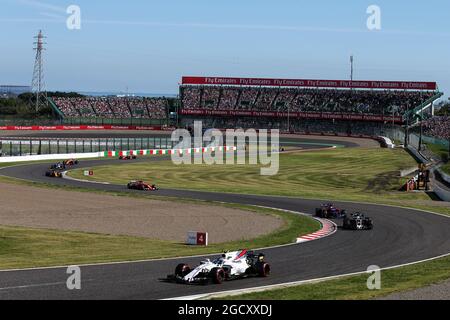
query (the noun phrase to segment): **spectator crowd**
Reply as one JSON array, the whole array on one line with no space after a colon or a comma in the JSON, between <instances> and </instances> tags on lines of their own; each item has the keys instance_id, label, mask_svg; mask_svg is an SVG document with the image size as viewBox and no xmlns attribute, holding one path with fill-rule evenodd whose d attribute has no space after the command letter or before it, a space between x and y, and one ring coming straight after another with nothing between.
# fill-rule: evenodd
<instances>
[{"instance_id":1,"label":"spectator crowd","mask_svg":"<svg viewBox=\"0 0 450 320\"><path fill-rule=\"evenodd\" d=\"M106 98L102 97L76 98L59 98L52 98L59 109L66 117L77 118L77 117L90 118L99 117L97 118L120 119L136 118L147 119L153 119L158 120L167 118L167 100L163 98L142 98L134 97L130 98L126 97L121 98L117 97Z\"/></svg>"},{"instance_id":2,"label":"spectator crowd","mask_svg":"<svg viewBox=\"0 0 450 320\"><path fill-rule=\"evenodd\" d=\"M314 89L304 88L294 89L290 88L244 87L202 86L182 86L180 90L183 109L231 110L293 112L319 112L369 114L378 115L382 114L399 116L404 114L407 110L411 110L417 107L435 95L435 92L423 91L377 90L324 89Z\"/></svg>"},{"instance_id":3,"label":"spectator crowd","mask_svg":"<svg viewBox=\"0 0 450 320\"><path fill-rule=\"evenodd\" d=\"M441 116L439 117L434 117L425 121L424 122L424 131L425 135L426 135L441 139L446 139L444 140L450 139L450 117L448 116Z\"/></svg>"}]
</instances>

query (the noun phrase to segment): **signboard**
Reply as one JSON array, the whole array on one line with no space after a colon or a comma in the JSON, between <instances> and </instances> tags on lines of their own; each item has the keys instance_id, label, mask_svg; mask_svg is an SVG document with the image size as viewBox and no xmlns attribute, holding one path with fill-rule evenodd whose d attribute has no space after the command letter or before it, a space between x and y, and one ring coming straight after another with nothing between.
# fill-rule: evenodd
<instances>
[{"instance_id":1,"label":"signboard","mask_svg":"<svg viewBox=\"0 0 450 320\"><path fill-rule=\"evenodd\" d=\"M299 87L322 88L333 88L376 89L418 90L437 90L437 82L422 82L400 81L390 81L358 80L354 81L346 80L325 80L303 79L284 79L262 78L242 78L220 77L208 77L184 76L182 79L182 85L221 85L244 86L260 86L283 87Z\"/></svg>"},{"instance_id":2,"label":"signboard","mask_svg":"<svg viewBox=\"0 0 450 320\"><path fill-rule=\"evenodd\" d=\"M292 119L312 119L345 120L365 121L380 122L394 122L399 124L403 123L403 118L400 116L394 116L389 115L385 116L381 115L348 114L321 113L304 112L292 112L288 115ZM193 109L183 109L179 111L181 115L192 116L227 116L234 117L238 116L243 117L247 116L250 117L264 117L283 118L287 118L288 114L286 112L269 112L247 111L225 110L215 110Z\"/></svg>"},{"instance_id":3,"label":"signboard","mask_svg":"<svg viewBox=\"0 0 450 320\"><path fill-rule=\"evenodd\" d=\"M78 125L74 126L66 125L59 125L55 126L0 126L0 130L9 130L14 131L12 130L25 131L49 131L72 130L147 130L152 131L150 130L156 131L160 130L169 131L173 130L174 128L165 127L157 126L127 126L105 125Z\"/></svg>"},{"instance_id":4,"label":"signboard","mask_svg":"<svg viewBox=\"0 0 450 320\"><path fill-rule=\"evenodd\" d=\"M194 232L190 231L192 232L188 232L187 239L187 244L192 245L208 246L208 233L206 232Z\"/></svg>"},{"instance_id":5,"label":"signboard","mask_svg":"<svg viewBox=\"0 0 450 320\"><path fill-rule=\"evenodd\" d=\"M85 170L84 172L84 176L93 176L94 174L92 170Z\"/></svg>"}]
</instances>

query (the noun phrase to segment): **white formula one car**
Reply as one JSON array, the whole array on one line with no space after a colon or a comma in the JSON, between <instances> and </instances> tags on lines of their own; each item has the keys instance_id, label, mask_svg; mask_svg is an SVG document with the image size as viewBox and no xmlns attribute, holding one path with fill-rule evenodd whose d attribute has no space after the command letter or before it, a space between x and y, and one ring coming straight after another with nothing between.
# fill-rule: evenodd
<instances>
[{"instance_id":1,"label":"white formula one car","mask_svg":"<svg viewBox=\"0 0 450 320\"><path fill-rule=\"evenodd\" d=\"M254 276L267 277L270 273L270 265L264 261L264 254L256 254L252 251L240 250L239 251L227 252L223 254L218 258L214 260L207 259L203 261L196 268L192 269L187 265L182 263L177 266L174 274L168 275L166 280L187 284L206 284L212 282L216 284L220 284L224 281Z\"/></svg>"}]
</instances>

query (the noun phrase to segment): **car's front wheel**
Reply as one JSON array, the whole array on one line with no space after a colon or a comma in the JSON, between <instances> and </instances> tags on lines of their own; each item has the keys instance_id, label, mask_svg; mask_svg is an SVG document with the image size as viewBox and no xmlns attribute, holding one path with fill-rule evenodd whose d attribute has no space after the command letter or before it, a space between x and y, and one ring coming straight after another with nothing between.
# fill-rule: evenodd
<instances>
[{"instance_id":1,"label":"car's front wheel","mask_svg":"<svg viewBox=\"0 0 450 320\"><path fill-rule=\"evenodd\" d=\"M180 277L182 278L188 274L189 274L191 270L189 266L186 264L181 263L180 265L179 263L175 269L175 275Z\"/></svg>"},{"instance_id":2,"label":"car's front wheel","mask_svg":"<svg viewBox=\"0 0 450 320\"><path fill-rule=\"evenodd\" d=\"M211 271L211 276L214 284L220 284L224 281L225 277L225 273L223 269L221 268L213 268Z\"/></svg>"}]
</instances>

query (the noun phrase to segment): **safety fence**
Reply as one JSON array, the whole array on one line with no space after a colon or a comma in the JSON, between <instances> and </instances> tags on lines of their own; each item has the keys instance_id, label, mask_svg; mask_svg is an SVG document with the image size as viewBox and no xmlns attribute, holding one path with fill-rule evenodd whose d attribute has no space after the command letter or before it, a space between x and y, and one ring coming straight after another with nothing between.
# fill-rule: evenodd
<instances>
[{"instance_id":1,"label":"safety fence","mask_svg":"<svg viewBox=\"0 0 450 320\"><path fill-rule=\"evenodd\" d=\"M139 138L110 138L88 139L57 139L53 138L45 139L34 139L0 138L0 156L4 157L38 155L51 154L59 154L103 152L106 150L123 150L164 149L172 148L177 144L168 137L143 137Z\"/></svg>"}]
</instances>

